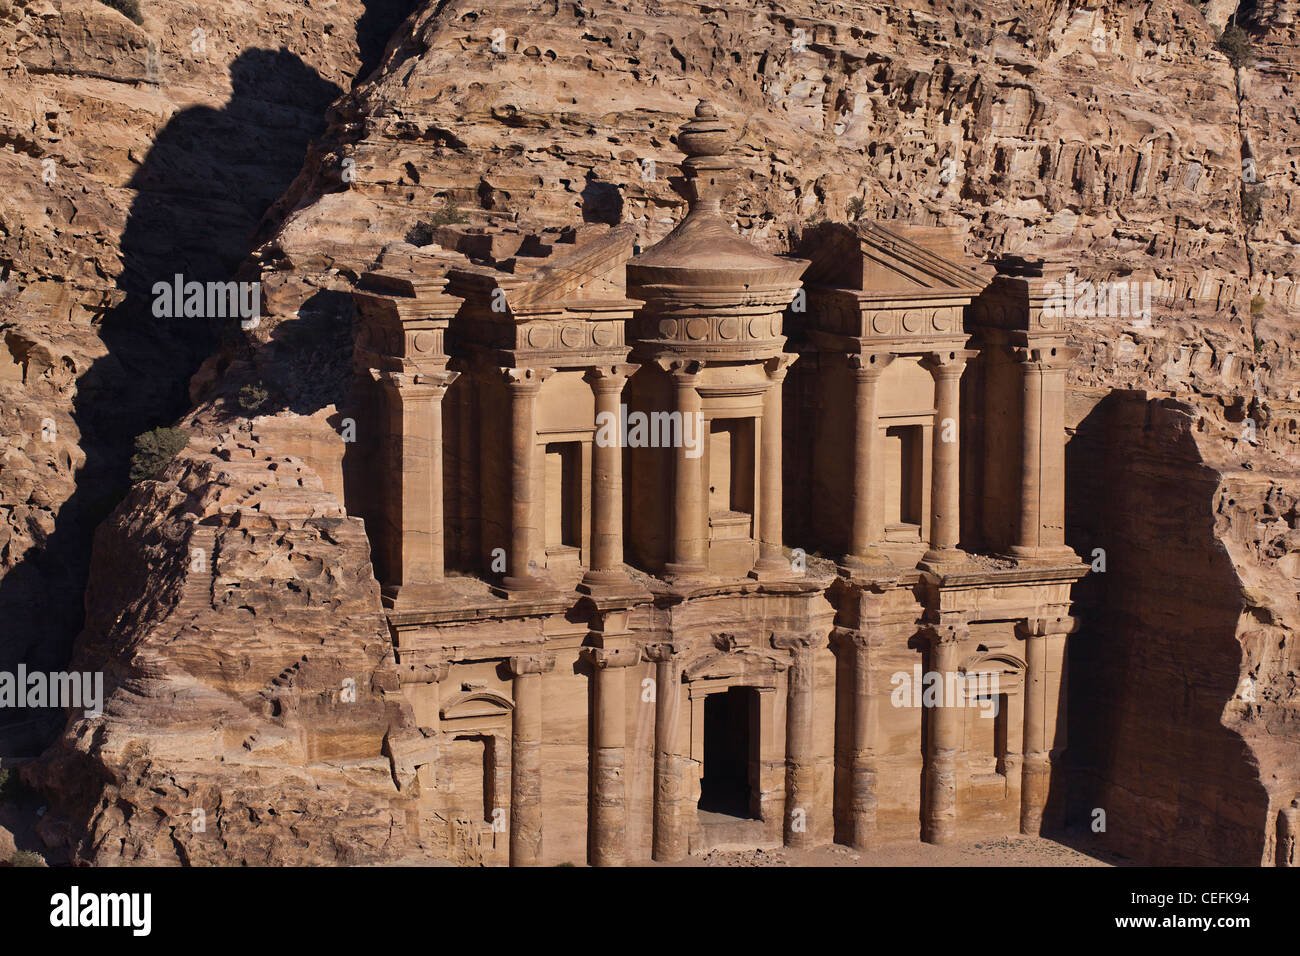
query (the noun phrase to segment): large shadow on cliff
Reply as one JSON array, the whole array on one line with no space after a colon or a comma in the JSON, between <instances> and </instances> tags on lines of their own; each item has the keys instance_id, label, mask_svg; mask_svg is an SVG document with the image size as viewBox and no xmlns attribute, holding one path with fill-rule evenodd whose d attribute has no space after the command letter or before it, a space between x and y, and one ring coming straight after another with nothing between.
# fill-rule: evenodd
<instances>
[{"instance_id":1,"label":"large shadow on cliff","mask_svg":"<svg viewBox=\"0 0 1300 956\"><path fill-rule=\"evenodd\" d=\"M353 88L365 81L382 60L388 44L397 29L414 10L421 5L421 0L365 0L363 13L357 24L356 31L360 62Z\"/></svg>"},{"instance_id":2,"label":"large shadow on cliff","mask_svg":"<svg viewBox=\"0 0 1300 956\"><path fill-rule=\"evenodd\" d=\"M187 383L200 364L237 330L237 320L155 317L153 286L182 275L184 282L225 282L237 277L264 216L300 171L311 140L324 131L326 108L343 92L287 50L252 49L242 53L230 64L231 97L222 108L194 107L178 112L159 133L128 186L137 191L121 240L120 304L105 314L98 331L108 351L79 376L73 414L86 458L76 474L76 491L59 511L55 528L45 543L0 582L0 610L9 632L0 647L0 670L14 670L20 660L32 671L65 669L84 614L81 603L89 566L92 532L127 492L130 457L135 436L149 428L172 423L189 408ZM34 752L63 726L62 713L0 710L0 757ZM44 596L33 601L33 586Z\"/></svg>"},{"instance_id":3,"label":"large shadow on cliff","mask_svg":"<svg viewBox=\"0 0 1300 956\"><path fill-rule=\"evenodd\" d=\"M1082 627L1068 642L1068 717L1067 772L1054 778L1051 801L1065 801L1067 831L1062 840L1087 852L1100 848L1146 865L1259 865L1269 803L1247 742L1220 723L1226 706L1237 690L1242 653L1235 637L1240 611L1239 583L1230 557L1215 534L1214 503L1219 475L1204 463L1176 401L1149 400L1144 392L1111 392L1080 421L1067 447L1067 542L1090 564L1104 551L1105 572L1090 574L1073 590ZM1098 811L1104 811L1104 833L1093 833Z\"/></svg>"}]
</instances>

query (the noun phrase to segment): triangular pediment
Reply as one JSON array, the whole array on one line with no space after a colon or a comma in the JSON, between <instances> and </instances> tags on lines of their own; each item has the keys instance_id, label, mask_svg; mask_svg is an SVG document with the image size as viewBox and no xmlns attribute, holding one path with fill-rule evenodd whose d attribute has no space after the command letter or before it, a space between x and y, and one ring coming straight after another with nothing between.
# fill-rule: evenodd
<instances>
[{"instance_id":1,"label":"triangular pediment","mask_svg":"<svg viewBox=\"0 0 1300 956\"><path fill-rule=\"evenodd\" d=\"M803 278L806 284L859 290L871 293L975 296L988 284L976 271L949 257L960 245L948 231L933 227L896 226L888 228L869 221L850 224L825 224L808 232L800 243L799 254L813 261Z\"/></svg>"},{"instance_id":2,"label":"triangular pediment","mask_svg":"<svg viewBox=\"0 0 1300 956\"><path fill-rule=\"evenodd\" d=\"M632 224L623 224L569 251L553 256L526 277L526 281L507 294L512 306L590 299L607 299L623 297L626 284L624 267L635 251L636 231Z\"/></svg>"}]
</instances>

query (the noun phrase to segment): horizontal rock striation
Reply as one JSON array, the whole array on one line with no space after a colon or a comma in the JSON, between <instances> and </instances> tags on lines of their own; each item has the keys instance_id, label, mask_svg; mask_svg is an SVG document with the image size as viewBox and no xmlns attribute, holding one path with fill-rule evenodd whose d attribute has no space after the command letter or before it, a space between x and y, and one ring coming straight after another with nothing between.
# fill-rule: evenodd
<instances>
[{"instance_id":1,"label":"horizontal rock striation","mask_svg":"<svg viewBox=\"0 0 1300 956\"><path fill-rule=\"evenodd\" d=\"M142 482L97 536L87 625L71 667L107 674L104 715L73 719L61 740L26 777L55 800L41 827L46 840L82 863L243 864L360 863L402 855L414 846L399 783L409 791L415 777L406 760L424 745L401 694L363 530L301 462L235 436L206 449L197 441L156 481Z\"/></svg>"},{"instance_id":2,"label":"horizontal rock striation","mask_svg":"<svg viewBox=\"0 0 1300 956\"><path fill-rule=\"evenodd\" d=\"M13 660L37 647L55 662L73 630L88 527L111 505L125 426L183 402L175 392L215 341L138 323L141 291L158 271L231 272L252 241L268 319L253 335L259 354L227 375L280 375L291 398L237 442L198 441L160 482L140 485L100 533L79 660L112 673L110 706L100 721L77 720L28 776L62 798L45 829L79 861L354 861L408 854L420 828L401 829L412 740L396 697L365 535L339 504L342 449L326 428L347 400L341 376L318 380L293 365L294 335L350 321L350 289L382 253L476 259L525 273L577 232L631 221L643 246L665 235L685 212L668 179L680 172L671 135L701 96L738 128L737 231L773 251L784 251L813 222L857 218L954 227L975 259L1049 259L1090 283L1133 283L1151 306L1070 311L1065 323L1083 352L1070 383L1069 544L1107 563L1079 587L1084 623L1070 659L1074 820L1106 810L1108 844L1149 863L1272 863L1277 813L1300 791L1295 685L1300 569L1300 407L1297 20L1290 0L1258 4L1248 19L1254 61L1235 70L1214 41L1236 8L1227 3L946 2L925 10L872 3L654 4L426 1L395 33L375 74L325 110L363 68L356 39L362 3L321 8L279 0L254 22L223 6L194 3L184 14L147 3L143 29L91 0L14 5L0 23L8 97L0 105L0 261L7 283L0 367L1 612L30 624L2 648ZM186 52L199 24L210 24L207 58ZM175 188L204 181L201 198L167 204ZM196 381L196 396L221 387L214 363ZM209 571L191 570L188 551L211 548ZM343 677L356 677L357 704L338 700ZM190 831L192 810L206 810L209 837ZM295 821L329 813L334 833ZM267 450L289 444L296 462Z\"/></svg>"}]
</instances>

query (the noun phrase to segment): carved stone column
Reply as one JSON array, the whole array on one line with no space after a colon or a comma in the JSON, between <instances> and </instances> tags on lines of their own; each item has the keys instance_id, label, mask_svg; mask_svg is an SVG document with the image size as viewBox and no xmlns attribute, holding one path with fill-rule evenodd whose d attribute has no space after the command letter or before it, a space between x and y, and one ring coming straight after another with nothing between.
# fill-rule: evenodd
<instances>
[{"instance_id":1,"label":"carved stone column","mask_svg":"<svg viewBox=\"0 0 1300 956\"><path fill-rule=\"evenodd\" d=\"M941 845L953 841L956 830L956 764L962 733L961 712L954 701L948 699L947 691L958 668L960 648L970 634L965 624L928 625L931 652L929 670L937 674L943 690L937 706L929 708L925 771L925 795L921 837L923 841Z\"/></svg>"},{"instance_id":2,"label":"carved stone column","mask_svg":"<svg viewBox=\"0 0 1300 956\"><path fill-rule=\"evenodd\" d=\"M773 647L790 650L792 662L787 672L786 747L786 792L784 842L787 847L808 847L814 844L813 826L815 811L815 777L816 763L814 730L815 650L825 642L817 636L809 634L773 634Z\"/></svg>"},{"instance_id":3,"label":"carved stone column","mask_svg":"<svg viewBox=\"0 0 1300 956\"><path fill-rule=\"evenodd\" d=\"M643 651L645 658L656 665L655 692L656 696L652 859L659 862L673 862L683 859L688 853L682 819L682 785L680 761L677 751L677 740L681 693L680 673L677 658L680 648L672 643L659 643L646 646Z\"/></svg>"},{"instance_id":4,"label":"carved stone column","mask_svg":"<svg viewBox=\"0 0 1300 956\"><path fill-rule=\"evenodd\" d=\"M1016 625L1017 634L1025 641L1024 750L1021 774L1021 833L1036 836L1042 831L1050 790L1051 778L1065 744L1062 673L1066 635L1077 629L1078 621L1066 615L1030 618Z\"/></svg>"},{"instance_id":5,"label":"carved stone column","mask_svg":"<svg viewBox=\"0 0 1300 956\"><path fill-rule=\"evenodd\" d=\"M582 589L588 593L596 589L625 587L630 580L624 568L623 543L622 449L620 438L620 400L624 384L638 366L627 364L593 367L586 376L595 394L595 407L597 430L593 453L591 555L590 566L582 581ZM601 420L613 421L615 441L602 443L601 436L609 431L601 428Z\"/></svg>"},{"instance_id":6,"label":"carved stone column","mask_svg":"<svg viewBox=\"0 0 1300 956\"><path fill-rule=\"evenodd\" d=\"M708 539L706 490L704 484L704 467L703 452L706 440L704 434L696 434L697 445L694 450L687 448L685 442L674 451L673 505L674 509L671 557L665 568L665 575L671 582L707 576L707 551ZM674 391L674 411L681 416L683 436L687 428L702 432L702 401L696 385L703 363L696 361L670 360L662 365L672 375Z\"/></svg>"},{"instance_id":7,"label":"carved stone column","mask_svg":"<svg viewBox=\"0 0 1300 956\"><path fill-rule=\"evenodd\" d=\"M398 443L395 465L398 473L389 477L396 487L390 501L389 525L397 539L395 548L390 548L390 576L385 591L398 607L434 600L444 581L444 541L442 400L448 387L458 378L458 373L443 371L417 374L386 373L382 376L389 396L389 439Z\"/></svg>"},{"instance_id":8,"label":"carved stone column","mask_svg":"<svg viewBox=\"0 0 1300 956\"><path fill-rule=\"evenodd\" d=\"M880 648L880 631L837 628L836 637L842 654L847 655L851 664L850 699L850 744L848 756L848 820L851 846L860 851L873 847L877 830L877 776L876 731L878 724L877 701L872 684L872 657Z\"/></svg>"},{"instance_id":9,"label":"carved stone column","mask_svg":"<svg viewBox=\"0 0 1300 956\"><path fill-rule=\"evenodd\" d=\"M511 457L511 536L507 573L503 583L507 591L534 590L549 587L550 581L535 562L540 540L540 508L534 498L536 459L536 401L542 382L549 371L532 368L506 368L502 370L510 393L511 413L510 453Z\"/></svg>"},{"instance_id":10,"label":"carved stone column","mask_svg":"<svg viewBox=\"0 0 1300 956\"><path fill-rule=\"evenodd\" d=\"M962 564L966 558L958 548L960 532L960 383L967 359L978 353L964 350L950 350L929 354L924 363L935 379L936 420L933 432L930 545L923 559L927 565Z\"/></svg>"},{"instance_id":11,"label":"carved stone column","mask_svg":"<svg viewBox=\"0 0 1300 956\"><path fill-rule=\"evenodd\" d=\"M1066 370L1079 349L1059 346L1015 348L1013 354L1023 372L1021 459L1020 473L1021 505L1016 542L1010 552L1018 558L1035 561L1078 561L1077 556L1065 545L1064 522L1065 441L1064 395Z\"/></svg>"},{"instance_id":12,"label":"carved stone column","mask_svg":"<svg viewBox=\"0 0 1300 956\"><path fill-rule=\"evenodd\" d=\"M880 490L876 473L880 450L877 438L877 384L882 373L895 356L888 353L862 353L848 356L854 395L852 463L850 548L842 563L848 570L889 563L877 548L884 535L884 518Z\"/></svg>"},{"instance_id":13,"label":"carved stone column","mask_svg":"<svg viewBox=\"0 0 1300 956\"><path fill-rule=\"evenodd\" d=\"M629 644L625 632L618 634L627 612L618 612L618 621L611 621L609 615L594 635L605 646L586 648L585 653L591 665L595 682L593 722L593 743L589 820L588 861L593 866L620 866L624 864L627 814L624 770L626 733L625 668L639 663L642 654L638 648Z\"/></svg>"},{"instance_id":14,"label":"carved stone column","mask_svg":"<svg viewBox=\"0 0 1300 956\"><path fill-rule=\"evenodd\" d=\"M797 355L783 354L767 361L765 365L770 383L764 395L761 430L760 502L759 556L751 576L761 580L788 577L792 567L783 555L782 406L783 385L789 366L797 359Z\"/></svg>"},{"instance_id":15,"label":"carved stone column","mask_svg":"<svg viewBox=\"0 0 1300 956\"><path fill-rule=\"evenodd\" d=\"M511 758L510 861L511 866L534 866L540 862L542 847L541 748L542 738L542 710L541 675L554 668L554 659L546 655L512 656L507 663L513 677L514 710L512 716Z\"/></svg>"}]
</instances>

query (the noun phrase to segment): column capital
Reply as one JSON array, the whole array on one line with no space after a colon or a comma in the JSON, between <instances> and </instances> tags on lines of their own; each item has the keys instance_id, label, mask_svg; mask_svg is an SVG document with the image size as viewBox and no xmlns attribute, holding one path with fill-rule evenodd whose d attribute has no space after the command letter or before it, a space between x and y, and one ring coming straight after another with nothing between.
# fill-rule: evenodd
<instances>
[{"instance_id":1,"label":"column capital","mask_svg":"<svg viewBox=\"0 0 1300 956\"><path fill-rule=\"evenodd\" d=\"M592 366L585 371L584 378L597 393L615 391L621 391L628 378L640 369L640 365L632 363L617 363Z\"/></svg>"},{"instance_id":2,"label":"column capital","mask_svg":"<svg viewBox=\"0 0 1300 956\"><path fill-rule=\"evenodd\" d=\"M671 357L661 357L654 360L656 365L661 369L677 378L687 378L696 376L702 371L706 364L704 361Z\"/></svg>"},{"instance_id":3,"label":"column capital","mask_svg":"<svg viewBox=\"0 0 1300 956\"><path fill-rule=\"evenodd\" d=\"M897 356L893 353L885 352L861 352L848 354L846 358L848 366L857 381L865 382L874 381Z\"/></svg>"},{"instance_id":4,"label":"column capital","mask_svg":"<svg viewBox=\"0 0 1300 956\"><path fill-rule=\"evenodd\" d=\"M947 623L927 623L922 625L921 633L927 636L932 646L956 645L962 643L970 637L969 622L958 621Z\"/></svg>"},{"instance_id":5,"label":"column capital","mask_svg":"<svg viewBox=\"0 0 1300 956\"><path fill-rule=\"evenodd\" d=\"M781 354L768 359L763 364L768 378L774 383L778 384L783 381L790 367L801 356L791 353L781 353Z\"/></svg>"},{"instance_id":6,"label":"column capital","mask_svg":"<svg viewBox=\"0 0 1300 956\"><path fill-rule=\"evenodd\" d=\"M585 647L581 651L582 655L586 657L593 667L598 670L621 668L632 666L641 662L641 648L634 646L614 648Z\"/></svg>"},{"instance_id":7,"label":"column capital","mask_svg":"<svg viewBox=\"0 0 1300 956\"><path fill-rule=\"evenodd\" d=\"M520 390L525 391L539 388L543 381L556 371L552 368L496 366L506 384L513 390Z\"/></svg>"},{"instance_id":8,"label":"column capital","mask_svg":"<svg viewBox=\"0 0 1300 956\"><path fill-rule=\"evenodd\" d=\"M507 658L505 662L507 668L514 677L520 677L547 673L554 669L555 663L555 655L542 653L544 654L515 655Z\"/></svg>"},{"instance_id":9,"label":"column capital","mask_svg":"<svg viewBox=\"0 0 1300 956\"><path fill-rule=\"evenodd\" d=\"M947 377L960 377L964 370L966 362L979 354L977 350L964 349L949 349L932 351L925 354L920 364L931 372L936 378Z\"/></svg>"},{"instance_id":10,"label":"column capital","mask_svg":"<svg viewBox=\"0 0 1300 956\"><path fill-rule=\"evenodd\" d=\"M771 635L771 643L774 649L789 650L796 653L827 646L829 635L811 632L788 632L774 631Z\"/></svg>"},{"instance_id":11,"label":"column capital","mask_svg":"<svg viewBox=\"0 0 1300 956\"><path fill-rule=\"evenodd\" d=\"M641 650L645 660L654 663L671 663L673 659L682 653L683 647L678 642L657 642L644 645Z\"/></svg>"},{"instance_id":12,"label":"column capital","mask_svg":"<svg viewBox=\"0 0 1300 956\"><path fill-rule=\"evenodd\" d=\"M1039 371L1064 370L1068 368L1083 350L1081 348L1062 345L1035 345L1031 343L1027 345L1011 345L1010 349L1013 360L1027 368Z\"/></svg>"},{"instance_id":13,"label":"column capital","mask_svg":"<svg viewBox=\"0 0 1300 956\"><path fill-rule=\"evenodd\" d=\"M451 371L431 371L401 372L370 369L372 379L404 396L419 397L439 397L455 381L460 377L461 372Z\"/></svg>"},{"instance_id":14,"label":"column capital","mask_svg":"<svg viewBox=\"0 0 1300 956\"><path fill-rule=\"evenodd\" d=\"M872 649L882 647L885 643L885 634L882 628L876 627L865 629L859 629L840 626L836 626L833 630L830 639L831 643L844 648Z\"/></svg>"},{"instance_id":15,"label":"column capital","mask_svg":"<svg viewBox=\"0 0 1300 956\"><path fill-rule=\"evenodd\" d=\"M423 656L420 652L398 648L399 662L397 666L400 684L436 684L446 680L450 670L450 662L444 659Z\"/></svg>"},{"instance_id":16,"label":"column capital","mask_svg":"<svg viewBox=\"0 0 1300 956\"><path fill-rule=\"evenodd\" d=\"M1074 634L1080 627L1080 619L1064 613L1058 614L1047 612L1037 616L1028 617L1016 623L1015 628L1017 636L1022 639L1039 638L1048 636Z\"/></svg>"}]
</instances>

